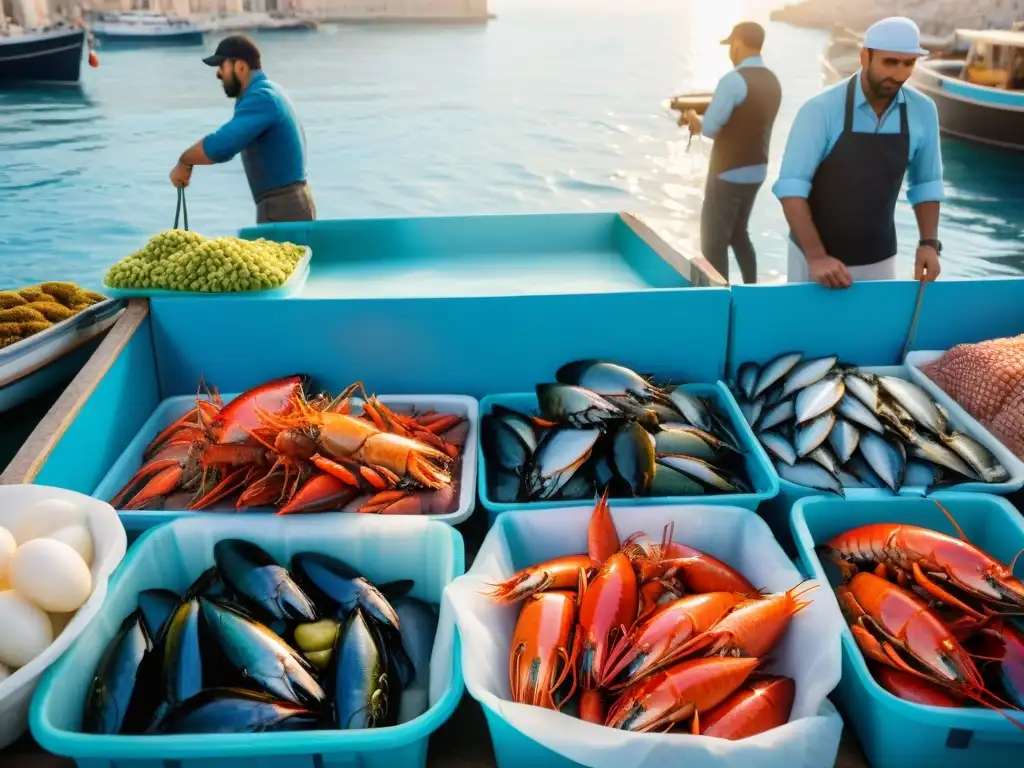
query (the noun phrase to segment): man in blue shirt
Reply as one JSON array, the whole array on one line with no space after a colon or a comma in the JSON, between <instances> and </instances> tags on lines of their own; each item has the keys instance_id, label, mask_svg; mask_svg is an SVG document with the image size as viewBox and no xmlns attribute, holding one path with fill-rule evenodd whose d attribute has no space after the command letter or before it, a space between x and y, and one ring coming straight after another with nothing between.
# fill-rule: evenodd
<instances>
[{"instance_id":1,"label":"man in blue shirt","mask_svg":"<svg viewBox=\"0 0 1024 768\"><path fill-rule=\"evenodd\" d=\"M728 280L729 276L728 250L731 245L745 283L754 283L757 279L756 253L748 233L749 220L756 197L766 177L770 136L781 102L781 87L777 78L764 64L761 54L765 33L764 28L752 21L735 25L732 34L721 43L729 46L729 56L735 67L720 80L703 119L693 110L687 110L679 121L688 123L691 132L714 139L701 215L701 252L710 264Z\"/></svg>"},{"instance_id":2,"label":"man in blue shirt","mask_svg":"<svg viewBox=\"0 0 1024 768\"><path fill-rule=\"evenodd\" d=\"M293 107L279 86L269 80L262 69L260 51L252 40L242 35L232 35L221 41L214 54L202 60L208 65L214 67L228 97L236 99L234 114L229 122L185 151L169 176L176 188L189 185L193 166L227 162L240 152L251 191L257 207L257 223L315 220L315 206L306 181L306 153L304 133Z\"/></svg>"},{"instance_id":3,"label":"man in blue shirt","mask_svg":"<svg viewBox=\"0 0 1024 768\"><path fill-rule=\"evenodd\" d=\"M815 281L830 288L846 288L855 280L895 279L897 245L894 214L903 179L907 176L909 201L914 208L920 234L915 263L915 279L933 281L940 273L938 229L939 210L943 192L938 116L933 100L905 86L919 57L927 54L921 47L918 27L909 18L895 17L876 22L865 34L861 56L862 68L853 77L826 90L803 104L792 127L774 194L780 199L791 231L788 264L789 282Z\"/></svg>"}]
</instances>

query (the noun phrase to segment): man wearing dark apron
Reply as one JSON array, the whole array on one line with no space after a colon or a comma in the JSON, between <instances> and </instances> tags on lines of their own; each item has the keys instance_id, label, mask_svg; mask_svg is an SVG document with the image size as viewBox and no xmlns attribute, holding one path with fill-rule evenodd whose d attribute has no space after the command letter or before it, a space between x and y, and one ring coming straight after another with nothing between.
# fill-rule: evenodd
<instances>
[{"instance_id":1,"label":"man wearing dark apron","mask_svg":"<svg viewBox=\"0 0 1024 768\"><path fill-rule=\"evenodd\" d=\"M180 158L169 178L176 187L189 185L193 166L226 162L240 153L257 210L257 223L310 221L316 218L315 206L306 179L306 158L305 135L292 105L279 86L269 80L262 69L260 51L252 40L242 35L232 35L222 40L213 55L202 60L209 66L216 67L226 95L236 100L234 115L229 122L188 149Z\"/></svg>"},{"instance_id":2,"label":"man wearing dark apron","mask_svg":"<svg viewBox=\"0 0 1024 768\"><path fill-rule=\"evenodd\" d=\"M943 197L942 170L936 106L928 97L903 85L912 73L917 58L928 53L921 48L919 30L911 20L897 16L876 23L865 33L860 72L815 96L801 107L790 132L779 178L772 190L782 203L790 229L788 282L814 281L831 288L847 288L856 280L896 279L895 209L905 175L908 181L908 199L915 211L920 236L915 259L915 279L934 280L940 273L938 229L939 207Z\"/></svg>"}]
</instances>

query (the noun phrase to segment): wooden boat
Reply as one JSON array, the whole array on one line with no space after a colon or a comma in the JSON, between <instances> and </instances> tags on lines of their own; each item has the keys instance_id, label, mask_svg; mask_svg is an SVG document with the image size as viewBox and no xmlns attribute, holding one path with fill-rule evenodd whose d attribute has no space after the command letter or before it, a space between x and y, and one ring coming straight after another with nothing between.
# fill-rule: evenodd
<instances>
[{"instance_id":1,"label":"wooden boat","mask_svg":"<svg viewBox=\"0 0 1024 768\"><path fill-rule=\"evenodd\" d=\"M22 403L71 378L84 362L81 356L73 354L110 329L124 309L124 302L108 300L93 305L72 317L0 351L0 414L11 411Z\"/></svg>"},{"instance_id":2,"label":"wooden boat","mask_svg":"<svg viewBox=\"0 0 1024 768\"><path fill-rule=\"evenodd\" d=\"M73 85L79 82L84 49L86 44L86 33L84 29L65 28L61 27L47 30L0 30L0 87L25 84L48 84Z\"/></svg>"},{"instance_id":3,"label":"wooden boat","mask_svg":"<svg viewBox=\"0 0 1024 768\"><path fill-rule=\"evenodd\" d=\"M918 63L912 78L913 85L931 97L937 104L941 132L954 137L994 147L1018 151L1024 150L1024 30L957 30L957 36L971 43L965 59L928 58Z\"/></svg>"}]
</instances>

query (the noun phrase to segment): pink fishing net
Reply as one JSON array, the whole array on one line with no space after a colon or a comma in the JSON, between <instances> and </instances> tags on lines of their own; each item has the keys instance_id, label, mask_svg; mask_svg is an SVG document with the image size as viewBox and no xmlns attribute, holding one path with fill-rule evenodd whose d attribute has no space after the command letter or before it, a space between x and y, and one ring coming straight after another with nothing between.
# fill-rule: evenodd
<instances>
[{"instance_id":1,"label":"pink fishing net","mask_svg":"<svg viewBox=\"0 0 1024 768\"><path fill-rule=\"evenodd\" d=\"M1024 334L1014 337L987 341L975 344L961 344L950 349L939 359L922 366L922 371L971 415L986 427L1019 458L1024 459Z\"/></svg>"}]
</instances>

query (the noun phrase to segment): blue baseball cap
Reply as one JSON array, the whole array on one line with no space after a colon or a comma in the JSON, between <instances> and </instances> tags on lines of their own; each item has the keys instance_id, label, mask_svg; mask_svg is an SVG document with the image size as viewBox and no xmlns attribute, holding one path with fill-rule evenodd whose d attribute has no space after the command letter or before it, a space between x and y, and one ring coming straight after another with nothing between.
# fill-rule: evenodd
<instances>
[{"instance_id":1,"label":"blue baseball cap","mask_svg":"<svg viewBox=\"0 0 1024 768\"><path fill-rule=\"evenodd\" d=\"M920 42L920 29L914 21L906 17L890 17L874 23L866 32L862 44L864 48L908 55L921 56L928 55L928 51L923 49Z\"/></svg>"}]
</instances>

